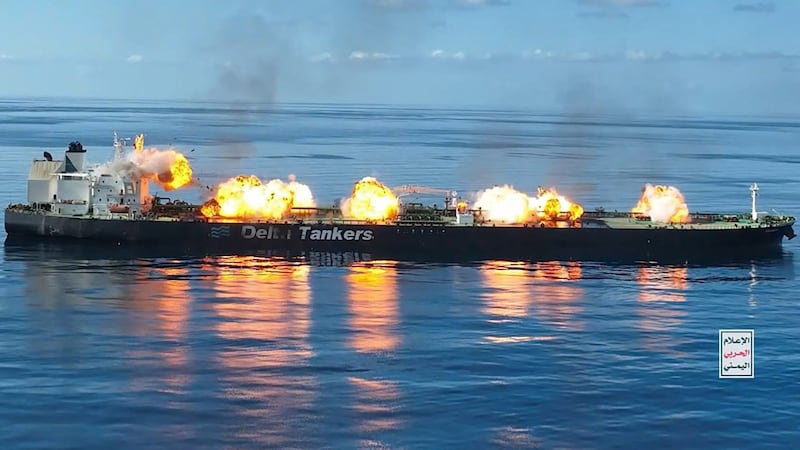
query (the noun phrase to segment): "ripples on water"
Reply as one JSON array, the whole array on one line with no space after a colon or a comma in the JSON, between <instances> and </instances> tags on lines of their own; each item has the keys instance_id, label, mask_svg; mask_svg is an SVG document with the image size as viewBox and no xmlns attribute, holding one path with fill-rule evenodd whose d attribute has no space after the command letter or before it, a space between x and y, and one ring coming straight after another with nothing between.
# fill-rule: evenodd
<instances>
[{"instance_id":1,"label":"ripples on water","mask_svg":"<svg viewBox=\"0 0 800 450\"><path fill-rule=\"evenodd\" d=\"M65 247L4 248L0 280L0 442L3 448L98 447L365 447L638 448L654 444L684 448L787 447L797 441L800 360L793 351L798 327L794 253L797 243L791 241L782 259L713 266L489 261L472 264L422 264L400 261L374 261L356 255L155 257L123 254L106 248L76 253ZM678 183L692 204L748 210L748 182L762 185L761 205L794 212L796 183L792 144L797 124L789 120L668 118L630 121L605 117L580 118L501 112L296 105L269 111L230 111L211 105L116 105L103 102L53 108L48 103L0 103L0 143L4 156L0 194L10 202L22 199L29 158L78 138L89 143L91 155L109 155L108 134L113 126L129 134L145 130L152 145L176 139L210 183L244 168L263 177L295 173L326 201L347 194L353 180L375 173L390 184L444 185L468 192L496 179L531 191L547 177L588 206L629 209L646 181ZM756 379L718 380L717 332L719 328L755 328Z\"/></svg>"}]
</instances>

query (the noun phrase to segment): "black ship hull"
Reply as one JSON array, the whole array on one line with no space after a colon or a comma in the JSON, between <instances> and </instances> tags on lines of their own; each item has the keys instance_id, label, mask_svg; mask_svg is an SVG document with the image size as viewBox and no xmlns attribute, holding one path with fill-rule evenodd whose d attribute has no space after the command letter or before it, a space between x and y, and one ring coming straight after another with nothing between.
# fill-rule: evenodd
<instances>
[{"instance_id":1,"label":"black ship hull","mask_svg":"<svg viewBox=\"0 0 800 450\"><path fill-rule=\"evenodd\" d=\"M783 237L795 237L791 223L767 227L752 227L713 229L696 229L676 227L654 228L616 228L588 226L573 228L502 226L457 226L426 223L397 225L392 224L340 223L229 223L196 221L88 219L5 210L5 227L10 241L90 241L92 247L120 246L155 249L176 255L191 254L250 254L256 252L345 252L370 255L374 258L389 258L423 260L507 259L546 260L650 260L713 259L717 260L780 256Z\"/></svg>"}]
</instances>

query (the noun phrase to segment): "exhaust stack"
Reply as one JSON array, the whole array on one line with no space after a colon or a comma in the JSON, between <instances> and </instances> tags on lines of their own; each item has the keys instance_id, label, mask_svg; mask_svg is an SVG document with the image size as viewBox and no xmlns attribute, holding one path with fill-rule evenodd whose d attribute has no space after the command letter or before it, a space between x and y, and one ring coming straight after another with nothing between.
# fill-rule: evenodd
<instances>
[{"instance_id":1,"label":"exhaust stack","mask_svg":"<svg viewBox=\"0 0 800 450\"><path fill-rule=\"evenodd\" d=\"M83 173L85 170L85 159L86 151L79 141L74 141L69 144L68 150L65 153L65 173Z\"/></svg>"}]
</instances>

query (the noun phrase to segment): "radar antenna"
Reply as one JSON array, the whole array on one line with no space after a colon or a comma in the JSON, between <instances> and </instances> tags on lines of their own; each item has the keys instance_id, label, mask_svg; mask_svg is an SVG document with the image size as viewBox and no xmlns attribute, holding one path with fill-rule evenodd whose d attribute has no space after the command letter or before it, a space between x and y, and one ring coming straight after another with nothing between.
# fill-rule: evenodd
<instances>
[{"instance_id":1,"label":"radar antenna","mask_svg":"<svg viewBox=\"0 0 800 450\"><path fill-rule=\"evenodd\" d=\"M750 187L751 192L752 204L751 218L753 222L757 222L758 216L756 205L756 200L758 193L759 188L757 183L753 183Z\"/></svg>"}]
</instances>

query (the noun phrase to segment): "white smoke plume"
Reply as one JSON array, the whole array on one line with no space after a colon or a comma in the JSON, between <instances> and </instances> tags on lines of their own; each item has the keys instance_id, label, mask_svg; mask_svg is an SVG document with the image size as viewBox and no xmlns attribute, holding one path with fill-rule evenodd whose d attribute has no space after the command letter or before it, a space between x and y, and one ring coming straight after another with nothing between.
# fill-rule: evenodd
<instances>
[{"instance_id":1,"label":"white smoke plume","mask_svg":"<svg viewBox=\"0 0 800 450\"><path fill-rule=\"evenodd\" d=\"M315 207L316 205L313 195L309 186L296 181L296 176L293 174L289 174L289 182L287 185L288 189L293 192L294 198L293 207Z\"/></svg>"},{"instance_id":2,"label":"white smoke plume","mask_svg":"<svg viewBox=\"0 0 800 450\"><path fill-rule=\"evenodd\" d=\"M100 169L104 173L110 173L117 174L124 177L136 178L157 176L165 173L169 173L171 167L177 159L179 154L177 151L171 149L165 150L160 150L156 148L146 148L139 152L135 151L126 154L124 159L117 160L101 165Z\"/></svg>"},{"instance_id":3,"label":"white smoke plume","mask_svg":"<svg viewBox=\"0 0 800 450\"><path fill-rule=\"evenodd\" d=\"M689 221L689 211L683 195L678 188L671 186L646 184L642 191L641 198L631 212L643 214L650 217L652 221L666 223L670 222L677 223Z\"/></svg>"},{"instance_id":4,"label":"white smoke plume","mask_svg":"<svg viewBox=\"0 0 800 450\"><path fill-rule=\"evenodd\" d=\"M531 208L530 198L524 193L515 189L509 185L496 186L479 192L472 208L482 210L485 218L493 222L508 223L524 223L530 218Z\"/></svg>"}]
</instances>

